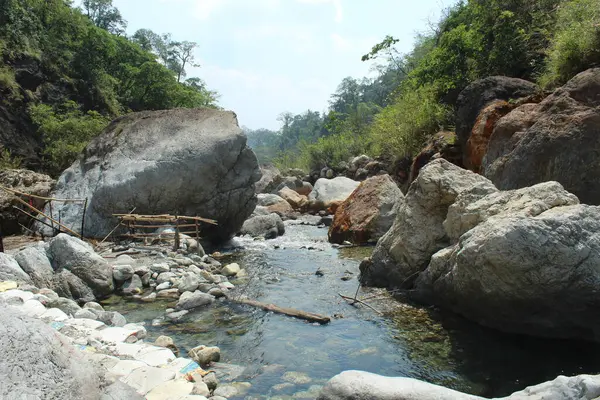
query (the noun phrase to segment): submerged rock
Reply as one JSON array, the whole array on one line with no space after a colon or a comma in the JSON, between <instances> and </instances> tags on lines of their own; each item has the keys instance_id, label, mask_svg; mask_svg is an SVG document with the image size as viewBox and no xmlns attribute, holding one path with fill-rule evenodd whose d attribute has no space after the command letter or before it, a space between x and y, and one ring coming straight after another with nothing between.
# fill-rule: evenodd
<instances>
[{"instance_id":1,"label":"submerged rock","mask_svg":"<svg viewBox=\"0 0 600 400\"><path fill-rule=\"evenodd\" d=\"M189 352L189 356L200 365L203 366L209 365L210 363L219 361L221 356L219 347L208 347L203 345L192 349Z\"/></svg>"},{"instance_id":2,"label":"submerged rock","mask_svg":"<svg viewBox=\"0 0 600 400\"><path fill-rule=\"evenodd\" d=\"M198 291L192 292L185 292L179 297L179 301L177 303L176 308L182 310L188 310L210 304L215 301L215 297L206 293L196 290Z\"/></svg>"},{"instance_id":3,"label":"submerged rock","mask_svg":"<svg viewBox=\"0 0 600 400\"><path fill-rule=\"evenodd\" d=\"M231 111L205 109L180 109L134 113L118 118L87 146L80 158L59 177L54 196L62 198L89 198L85 224L85 235L93 237L103 237L111 231L117 223L111 214L126 212L135 207L138 214L160 214L197 215L219 221L217 226L203 224L201 235L208 240L223 241L232 237L239 229L256 205L255 184L261 177L256 156L246 145L246 137L238 126L236 115ZM68 203L60 207L55 207L54 213L60 212L63 223L78 230L81 223L81 204Z\"/></svg>"}]
</instances>

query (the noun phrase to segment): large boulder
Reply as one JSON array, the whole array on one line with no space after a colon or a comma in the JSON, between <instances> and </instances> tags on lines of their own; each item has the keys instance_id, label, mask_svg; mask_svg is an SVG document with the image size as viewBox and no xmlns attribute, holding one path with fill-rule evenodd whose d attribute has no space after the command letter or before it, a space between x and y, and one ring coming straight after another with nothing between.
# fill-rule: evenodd
<instances>
[{"instance_id":1,"label":"large boulder","mask_svg":"<svg viewBox=\"0 0 600 400\"><path fill-rule=\"evenodd\" d=\"M341 373L330 379L320 392L316 400L474 400L482 398L465 394L440 386L410 378L402 377L387 377L361 371L349 370Z\"/></svg>"},{"instance_id":2,"label":"large boulder","mask_svg":"<svg viewBox=\"0 0 600 400\"><path fill-rule=\"evenodd\" d=\"M403 203L397 207L396 217L391 228L378 242L370 261L361 264L361 281L367 285L397 287L412 283L417 274L426 268L432 255L438 251L450 245L450 239L447 235L443 224L449 208L461 193L470 193L472 199L498 191L491 182L482 176L458 167L443 159L438 159L431 162L424 167L417 178L411 185Z\"/></svg>"},{"instance_id":3,"label":"large boulder","mask_svg":"<svg viewBox=\"0 0 600 400\"><path fill-rule=\"evenodd\" d=\"M262 175L261 179L256 183L256 193L269 193L273 191L283 180L281 173L274 165L261 165L260 168Z\"/></svg>"},{"instance_id":4,"label":"large boulder","mask_svg":"<svg viewBox=\"0 0 600 400\"><path fill-rule=\"evenodd\" d=\"M509 123L497 127L492 135L489 145L491 151L484 160L483 173L500 189L515 189L550 180L558 181L569 191L578 196L581 201L587 204L600 204L600 164L597 159L600 148L600 95L600 68L588 70L579 74L536 106L528 104L518 108L502 119L499 124L509 118Z\"/></svg>"},{"instance_id":5,"label":"large boulder","mask_svg":"<svg viewBox=\"0 0 600 400\"><path fill-rule=\"evenodd\" d=\"M457 101L456 122L456 132L461 148L465 149L475 123L477 118L482 110L491 103L497 100L509 101L535 95L541 90L533 83L520 79L501 76L494 76L478 80L472 83L463 90L458 97Z\"/></svg>"},{"instance_id":6,"label":"large boulder","mask_svg":"<svg viewBox=\"0 0 600 400\"><path fill-rule=\"evenodd\" d=\"M104 259L94 251L90 245L77 238L61 233L50 241L48 252L49 257L54 269L57 270L62 268L67 270L80 279L90 288L96 297L101 298L110 295L113 291L113 278L112 269Z\"/></svg>"},{"instance_id":7,"label":"large boulder","mask_svg":"<svg viewBox=\"0 0 600 400\"><path fill-rule=\"evenodd\" d=\"M38 244L36 245L27 247L16 253L14 257L20 266L29 276L32 280L34 285L40 288L49 288L56 291L54 286L55 280L54 270L46 254L46 246L43 244Z\"/></svg>"},{"instance_id":8,"label":"large boulder","mask_svg":"<svg viewBox=\"0 0 600 400\"><path fill-rule=\"evenodd\" d=\"M267 215L257 215L245 221L239 233L242 235L249 235L253 237L263 237L267 239L272 239L282 235L285 233L285 226L280 216L274 212Z\"/></svg>"},{"instance_id":9,"label":"large boulder","mask_svg":"<svg viewBox=\"0 0 600 400\"><path fill-rule=\"evenodd\" d=\"M396 203L404 201L404 196L398 187L388 175L381 175L364 180L357 188L337 209L328 235L330 242L342 244L345 240L357 244L362 244L377 240L387 232L394 222L396 214Z\"/></svg>"},{"instance_id":10,"label":"large boulder","mask_svg":"<svg viewBox=\"0 0 600 400\"><path fill-rule=\"evenodd\" d=\"M443 158L458 166L462 166L462 155L455 132L441 131L434 135L420 152L417 156L415 156L410 167L410 176L408 182L408 184L415 180L422 168L433 159Z\"/></svg>"},{"instance_id":11,"label":"large boulder","mask_svg":"<svg viewBox=\"0 0 600 400\"><path fill-rule=\"evenodd\" d=\"M32 281L28 274L23 270L13 256L9 255L5 253L0 253L0 281L11 281L27 283L32 283Z\"/></svg>"},{"instance_id":12,"label":"large boulder","mask_svg":"<svg viewBox=\"0 0 600 400\"><path fill-rule=\"evenodd\" d=\"M345 177L337 177L332 179L328 179L322 178L317 180L311 193L310 193L308 198L310 207L315 210L324 210L329 208L335 203L343 203L357 187L361 183Z\"/></svg>"},{"instance_id":13,"label":"large boulder","mask_svg":"<svg viewBox=\"0 0 600 400\"><path fill-rule=\"evenodd\" d=\"M597 317L600 300L597 295L600 277L600 206L574 205L553 208L534 217L522 215L492 217L464 234L456 245L442 250L433 256L428 268L417 278L414 295L422 300L449 308L483 325L510 332L558 338L573 338L600 341L600 322Z\"/></svg>"},{"instance_id":14,"label":"large boulder","mask_svg":"<svg viewBox=\"0 0 600 400\"><path fill-rule=\"evenodd\" d=\"M274 194L258 194L258 206L265 207L269 213L274 213L278 214L282 218L289 218L294 215L294 211L291 205L284 199L278 195Z\"/></svg>"},{"instance_id":15,"label":"large boulder","mask_svg":"<svg viewBox=\"0 0 600 400\"><path fill-rule=\"evenodd\" d=\"M0 316L0 370L0 399L63 399L67 398L87 400L95 400L101 398L100 380L91 365L84 357L84 353L80 351L49 326L41 321L22 316L9 307L3 306Z\"/></svg>"},{"instance_id":16,"label":"large boulder","mask_svg":"<svg viewBox=\"0 0 600 400\"><path fill-rule=\"evenodd\" d=\"M282 189L278 191L278 195L289 203L292 207L294 209L298 210L303 208L307 205L308 201L307 196L300 195L299 193L287 187L283 187Z\"/></svg>"},{"instance_id":17,"label":"large boulder","mask_svg":"<svg viewBox=\"0 0 600 400\"><path fill-rule=\"evenodd\" d=\"M246 137L238 126L236 115L232 112L209 109L177 109L173 110L135 113L116 119L97 137L91 142L77 161L60 176L54 196L64 198L85 198L89 200L85 222L85 236L103 237L115 227L117 221L111 214L128 212L135 207L138 214L158 214L197 215L219 221L217 225L202 225L202 236L208 240L219 241L230 238L240 227L256 206L255 183L262 177L255 154L246 145ZM81 204L68 203L61 207L55 207L55 213L61 212L62 222L76 231L80 230L82 215Z\"/></svg>"},{"instance_id":18,"label":"large boulder","mask_svg":"<svg viewBox=\"0 0 600 400\"><path fill-rule=\"evenodd\" d=\"M405 377L387 377L360 371L345 371L330 379L322 389L317 399L322 400L486 400L482 397L465 394L440 386ZM504 400L592 400L600 397L600 375L580 375L572 377L560 376L553 380L529 387L502 399Z\"/></svg>"},{"instance_id":19,"label":"large boulder","mask_svg":"<svg viewBox=\"0 0 600 400\"><path fill-rule=\"evenodd\" d=\"M28 194L45 197L49 196L56 183L50 176L23 169L10 169L0 171L0 185L4 187ZM22 207L15 201L15 196L8 192L0 189L0 224L2 227L2 234L7 235L21 233L21 227L19 224L26 226L31 226L31 218L19 212L13 208L13 204ZM43 208L45 201L33 198L31 200L34 206L39 209Z\"/></svg>"}]
</instances>

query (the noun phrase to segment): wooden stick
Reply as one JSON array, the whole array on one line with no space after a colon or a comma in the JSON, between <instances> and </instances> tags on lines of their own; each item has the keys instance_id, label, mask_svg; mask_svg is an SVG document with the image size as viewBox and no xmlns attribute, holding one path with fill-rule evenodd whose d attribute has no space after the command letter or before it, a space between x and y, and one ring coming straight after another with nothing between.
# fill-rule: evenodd
<instances>
[{"instance_id":1,"label":"wooden stick","mask_svg":"<svg viewBox=\"0 0 600 400\"><path fill-rule=\"evenodd\" d=\"M149 229L154 228L154 229L167 227L166 226L166 224L160 225L152 225L134 224L133 224L128 225L134 228L147 228ZM197 225L195 224L180 224L179 227L182 228L189 228L194 227Z\"/></svg>"},{"instance_id":2,"label":"wooden stick","mask_svg":"<svg viewBox=\"0 0 600 400\"><path fill-rule=\"evenodd\" d=\"M117 230L120 225L120 223L110 232L106 236L97 246L98 246L104 243L108 238L109 237ZM130 212L131 213L133 213L136 209L138 207L134 207Z\"/></svg>"},{"instance_id":3,"label":"wooden stick","mask_svg":"<svg viewBox=\"0 0 600 400\"><path fill-rule=\"evenodd\" d=\"M41 215L46 218L56 223L66 231L66 232L71 234L82 239L81 235L75 232L69 228L59 222L54 220L44 213L18 197L15 197L16 200L27 207Z\"/></svg>"},{"instance_id":4,"label":"wooden stick","mask_svg":"<svg viewBox=\"0 0 600 400\"><path fill-rule=\"evenodd\" d=\"M305 320L312 322L316 322L320 324L326 324L330 322L330 317L325 316L317 314L294 309L290 308L285 308L277 306L273 304L268 304L259 302L254 300L244 299L228 299L237 303L248 305L255 307L260 308L266 311L271 311L275 313L283 314L289 316Z\"/></svg>"},{"instance_id":5,"label":"wooden stick","mask_svg":"<svg viewBox=\"0 0 600 400\"><path fill-rule=\"evenodd\" d=\"M35 220L53 229L53 232L55 232L56 228L52 225L51 225L44 221L25 211L15 206L12 207L17 210Z\"/></svg>"},{"instance_id":6,"label":"wooden stick","mask_svg":"<svg viewBox=\"0 0 600 400\"><path fill-rule=\"evenodd\" d=\"M86 199L83 206L83 210L81 228L81 235L82 239L84 237L85 221L86 212L88 201L87 197Z\"/></svg>"},{"instance_id":7,"label":"wooden stick","mask_svg":"<svg viewBox=\"0 0 600 400\"><path fill-rule=\"evenodd\" d=\"M124 220L155 222L176 222L176 220L184 220L205 222L210 224L217 225L217 221L200 217L183 216L161 215L142 215L132 214L134 215L126 214L113 214L114 217L122 218Z\"/></svg>"},{"instance_id":8,"label":"wooden stick","mask_svg":"<svg viewBox=\"0 0 600 400\"><path fill-rule=\"evenodd\" d=\"M360 300L352 298L352 297L345 296L339 293L338 294L339 296L346 300L351 300L360 303L376 312L381 315L383 315L383 313L366 303Z\"/></svg>"},{"instance_id":9,"label":"wooden stick","mask_svg":"<svg viewBox=\"0 0 600 400\"><path fill-rule=\"evenodd\" d=\"M176 252L180 247L180 232L179 228L178 221L176 222L175 231L175 238L174 242L173 251Z\"/></svg>"},{"instance_id":10,"label":"wooden stick","mask_svg":"<svg viewBox=\"0 0 600 400\"><path fill-rule=\"evenodd\" d=\"M73 202L83 202L86 200L84 199L60 199L44 197L25 193L13 189L7 188L5 187L0 185L0 189L15 195L25 196L27 197L34 198L47 201L55 201L68 203Z\"/></svg>"}]
</instances>

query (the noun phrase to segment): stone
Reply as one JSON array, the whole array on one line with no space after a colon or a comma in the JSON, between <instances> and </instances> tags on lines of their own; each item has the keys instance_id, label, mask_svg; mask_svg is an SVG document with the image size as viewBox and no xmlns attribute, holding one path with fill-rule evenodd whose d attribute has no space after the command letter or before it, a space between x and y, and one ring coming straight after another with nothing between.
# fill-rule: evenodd
<instances>
[{"instance_id":1,"label":"stone","mask_svg":"<svg viewBox=\"0 0 600 400\"><path fill-rule=\"evenodd\" d=\"M292 208L296 210L300 210L306 206L308 202L307 196L301 195L297 192L287 187L280 189L277 194L282 198L289 203Z\"/></svg>"},{"instance_id":2,"label":"stone","mask_svg":"<svg viewBox=\"0 0 600 400\"><path fill-rule=\"evenodd\" d=\"M113 265L127 265L131 266L136 264L136 260L132 257L126 254L118 255L114 262Z\"/></svg>"},{"instance_id":3,"label":"stone","mask_svg":"<svg viewBox=\"0 0 600 400\"><path fill-rule=\"evenodd\" d=\"M219 386L214 392L214 396L211 398L220 397L229 398L242 397L246 394L251 387L251 384L247 382L235 382L228 384Z\"/></svg>"},{"instance_id":4,"label":"stone","mask_svg":"<svg viewBox=\"0 0 600 400\"><path fill-rule=\"evenodd\" d=\"M314 210L326 210L335 202L344 202L358 186L361 183L345 177L337 177L332 179L328 179L320 178L315 184L313 190L308 197L309 203L309 207Z\"/></svg>"},{"instance_id":5,"label":"stone","mask_svg":"<svg viewBox=\"0 0 600 400\"><path fill-rule=\"evenodd\" d=\"M178 400L187 395L191 394L194 384L184 379L179 379L165 382L157 386L147 393L146 400Z\"/></svg>"},{"instance_id":6,"label":"stone","mask_svg":"<svg viewBox=\"0 0 600 400\"><path fill-rule=\"evenodd\" d=\"M91 288L81 279L66 269L60 269L56 271L53 288L56 290L57 294L62 297L71 298L81 303L83 303L95 300L96 298Z\"/></svg>"},{"instance_id":7,"label":"stone","mask_svg":"<svg viewBox=\"0 0 600 400\"><path fill-rule=\"evenodd\" d=\"M131 113L117 119L90 143L77 161L60 176L53 195L63 198L89 198L85 230L89 237L105 237L114 227L117 221L111 215L137 206L136 212L142 214L175 214L198 215L218 221L218 225L201 224L201 237L216 242L229 240L256 206L255 184L261 177L256 156L246 144L247 138L239 127L234 112L203 108L198 109L177 109ZM74 228L81 224L80 205L66 204L53 210L61 213L63 223Z\"/></svg>"},{"instance_id":8,"label":"stone","mask_svg":"<svg viewBox=\"0 0 600 400\"><path fill-rule=\"evenodd\" d=\"M166 282L161 283L157 285L155 289L158 291L166 290L167 289L171 288L172 285L170 281L166 281Z\"/></svg>"},{"instance_id":9,"label":"stone","mask_svg":"<svg viewBox=\"0 0 600 400\"><path fill-rule=\"evenodd\" d=\"M582 203L600 205L600 166L597 162L597 155L600 150L600 139L597 134L600 124L600 102L596 94L600 89L600 68L595 68L580 73L537 105L526 104L519 107L500 120L490 138L489 149L483 161L483 174L491 180L499 189L506 190L521 188L548 181L558 181L570 192L577 196Z\"/></svg>"},{"instance_id":10,"label":"stone","mask_svg":"<svg viewBox=\"0 0 600 400\"><path fill-rule=\"evenodd\" d=\"M211 392L208 386L205 382L202 381L198 381L193 384L192 394L197 395L205 396L205 397L209 396Z\"/></svg>"},{"instance_id":11,"label":"stone","mask_svg":"<svg viewBox=\"0 0 600 400\"><path fill-rule=\"evenodd\" d=\"M2 281L4 282L0 282L0 293L8 291L8 290L17 289L18 285L17 282L13 281Z\"/></svg>"},{"instance_id":12,"label":"stone","mask_svg":"<svg viewBox=\"0 0 600 400\"><path fill-rule=\"evenodd\" d=\"M152 271L150 269L148 266L144 265L142 265L136 266L138 265L134 266L134 273L139 276L142 277Z\"/></svg>"},{"instance_id":13,"label":"stone","mask_svg":"<svg viewBox=\"0 0 600 400\"><path fill-rule=\"evenodd\" d=\"M267 215L261 215L253 217L245 221L239 233L242 235L249 235L253 237L263 237L267 239L273 239L285 233L285 226L280 216L276 213L272 213Z\"/></svg>"},{"instance_id":14,"label":"stone","mask_svg":"<svg viewBox=\"0 0 600 400\"><path fill-rule=\"evenodd\" d=\"M83 307L85 309L91 309L99 311L104 311L104 308L99 303L91 301L92 302L86 302Z\"/></svg>"},{"instance_id":15,"label":"stone","mask_svg":"<svg viewBox=\"0 0 600 400\"><path fill-rule=\"evenodd\" d=\"M66 392L73 398L88 400L101 398L100 385L100 380L94 369L81 352L73 351L72 345L61 335L44 322L25 317L9 307L3 307L0 317L0 351L3 355L0 359L0 398L5 399L27 398L38 399L59 399L64 398Z\"/></svg>"},{"instance_id":16,"label":"stone","mask_svg":"<svg viewBox=\"0 0 600 400\"><path fill-rule=\"evenodd\" d=\"M430 138L424 148L414 157L410 166L410 173L408 177L408 184L414 181L423 167L433 159L441 158L445 159L458 166L463 166L463 156L455 132L442 131L437 133ZM401 176L396 175L397 179L403 184L407 182Z\"/></svg>"},{"instance_id":17,"label":"stone","mask_svg":"<svg viewBox=\"0 0 600 400\"><path fill-rule=\"evenodd\" d=\"M188 310L196 308L210 304L215 300L214 296L198 291L194 292L186 292L181 295L177 303L176 308L180 310Z\"/></svg>"},{"instance_id":18,"label":"stone","mask_svg":"<svg viewBox=\"0 0 600 400\"><path fill-rule=\"evenodd\" d=\"M70 299L64 298L58 298L50 301L47 305L48 307L52 307L60 309L68 315L74 316L77 312L82 310L76 302Z\"/></svg>"},{"instance_id":19,"label":"stone","mask_svg":"<svg viewBox=\"0 0 600 400\"><path fill-rule=\"evenodd\" d=\"M350 370L342 372L329 380L318 395L317 400L474 400L482 398L465 394L440 386L405 377L385 377L367 372Z\"/></svg>"},{"instance_id":20,"label":"stone","mask_svg":"<svg viewBox=\"0 0 600 400\"><path fill-rule=\"evenodd\" d=\"M151 302L155 301L157 297L157 293L155 292L153 292L148 295L141 298L141 301L146 302Z\"/></svg>"},{"instance_id":21,"label":"stone","mask_svg":"<svg viewBox=\"0 0 600 400\"><path fill-rule=\"evenodd\" d=\"M396 202L404 202L404 196L399 188L388 175L381 175L364 180L357 188L337 209L328 234L329 242L340 244L345 241L349 241L355 244L365 244L371 241L376 241L380 238L391 228L396 216Z\"/></svg>"},{"instance_id":22,"label":"stone","mask_svg":"<svg viewBox=\"0 0 600 400\"><path fill-rule=\"evenodd\" d=\"M124 282L132 278L132 277L135 273L134 269L131 265L125 264L121 264L113 266L113 278L118 282Z\"/></svg>"},{"instance_id":23,"label":"stone","mask_svg":"<svg viewBox=\"0 0 600 400\"><path fill-rule=\"evenodd\" d=\"M177 321L181 319L190 312L187 310L181 310L183 311L173 312L165 314L165 318L171 321Z\"/></svg>"},{"instance_id":24,"label":"stone","mask_svg":"<svg viewBox=\"0 0 600 400\"><path fill-rule=\"evenodd\" d=\"M219 298L226 297L227 289L224 289L219 287L217 288L213 288L209 289L207 293L210 295L214 296L215 298Z\"/></svg>"},{"instance_id":25,"label":"stone","mask_svg":"<svg viewBox=\"0 0 600 400\"><path fill-rule=\"evenodd\" d=\"M388 287L410 287L419 272L425 269L432 255L450 244L450 240L447 235L443 224L449 209L460 193L470 193L471 199L475 199L497 191L493 184L482 176L458 167L443 159L437 159L426 165L417 178L411 185L403 203L399 203L395 220L391 228L378 242L370 261L361 263L361 283L369 285Z\"/></svg>"},{"instance_id":26,"label":"stone","mask_svg":"<svg viewBox=\"0 0 600 400\"><path fill-rule=\"evenodd\" d=\"M28 274L33 284L41 288L56 288L54 270L47 256L45 247L42 243L34 246L29 246L15 254L14 258L24 272Z\"/></svg>"},{"instance_id":27,"label":"stone","mask_svg":"<svg viewBox=\"0 0 600 400\"><path fill-rule=\"evenodd\" d=\"M151 264L150 269L151 271L159 274L165 272L169 272L170 270L170 268L168 264L166 263L157 263L152 265Z\"/></svg>"},{"instance_id":28,"label":"stone","mask_svg":"<svg viewBox=\"0 0 600 400\"><path fill-rule=\"evenodd\" d=\"M294 211L291 205L285 200L279 196L274 194L260 194L257 196L258 200L258 206L265 207L267 211L271 213L275 213L282 218L287 218L292 215L293 215Z\"/></svg>"},{"instance_id":29,"label":"stone","mask_svg":"<svg viewBox=\"0 0 600 400\"><path fill-rule=\"evenodd\" d=\"M237 274L241 269L238 263L231 263L233 264L229 264L222 268L221 273L223 275L227 277L231 277L237 275Z\"/></svg>"},{"instance_id":30,"label":"stone","mask_svg":"<svg viewBox=\"0 0 600 400\"><path fill-rule=\"evenodd\" d=\"M201 366L206 366L213 362L218 362L220 359L220 349L217 347L208 347L203 345L194 348L190 350L188 354L190 358L191 358Z\"/></svg>"},{"instance_id":31,"label":"stone","mask_svg":"<svg viewBox=\"0 0 600 400\"><path fill-rule=\"evenodd\" d=\"M145 366L136 369L127 376L122 379L122 381L136 389L138 393L145 395L152 390L163 383L173 380L175 377L175 372L168 370L168 369Z\"/></svg>"},{"instance_id":32,"label":"stone","mask_svg":"<svg viewBox=\"0 0 600 400\"><path fill-rule=\"evenodd\" d=\"M461 148L466 149L466 144L470 137L477 118L483 109L491 103L497 100L502 100L506 101L523 98L537 94L540 90L538 86L533 83L521 79L499 76L493 76L471 82L459 95L456 104L456 134Z\"/></svg>"},{"instance_id":33,"label":"stone","mask_svg":"<svg viewBox=\"0 0 600 400\"><path fill-rule=\"evenodd\" d=\"M156 339L155 344L157 346L163 347L167 347L174 346L174 342L172 338L171 337L162 335L163 336L160 336Z\"/></svg>"},{"instance_id":34,"label":"stone","mask_svg":"<svg viewBox=\"0 0 600 400\"><path fill-rule=\"evenodd\" d=\"M73 314L74 319L75 318L82 319L91 319L95 320L98 318L96 314L89 309L84 309L79 310Z\"/></svg>"},{"instance_id":35,"label":"stone","mask_svg":"<svg viewBox=\"0 0 600 400\"><path fill-rule=\"evenodd\" d=\"M280 172L274 165L270 164L268 165L261 165L260 168L262 176L260 180L256 184L256 193L269 193L273 191L281 182L283 178Z\"/></svg>"},{"instance_id":36,"label":"stone","mask_svg":"<svg viewBox=\"0 0 600 400\"><path fill-rule=\"evenodd\" d=\"M197 290L200 283L201 283L201 279L198 275L191 273L185 273L178 286L179 293L189 292L193 292Z\"/></svg>"},{"instance_id":37,"label":"stone","mask_svg":"<svg viewBox=\"0 0 600 400\"><path fill-rule=\"evenodd\" d=\"M142 280L139 276L134 274L128 281L124 282L122 287L121 290L124 295L128 295L141 294L142 292L143 285Z\"/></svg>"},{"instance_id":38,"label":"stone","mask_svg":"<svg viewBox=\"0 0 600 400\"><path fill-rule=\"evenodd\" d=\"M592 340L600 341L600 325L593 316L598 305L595 299L596 282L600 277L596 267L600 261L600 207L580 205L552 208L534 217L519 215L490 218L464 234L458 243L435 254L428 266L416 281L414 295L417 299L447 307L480 324L504 331L546 337Z\"/></svg>"},{"instance_id":39,"label":"stone","mask_svg":"<svg viewBox=\"0 0 600 400\"><path fill-rule=\"evenodd\" d=\"M0 185L7 188L19 191L19 192L43 197L49 197L56 183L56 181L47 175L24 169L5 169L0 172ZM2 190L0 193L0 223L3 235L22 234L21 224L28 227L32 219L13 208L16 203L12 194ZM41 209L45 203L43 199L31 198L34 207ZM22 139L21 134L16 134L18 140ZM16 146L22 147L22 142Z\"/></svg>"},{"instance_id":40,"label":"stone","mask_svg":"<svg viewBox=\"0 0 600 400\"><path fill-rule=\"evenodd\" d=\"M156 280L159 285L163 283L168 282L172 283L172 281L175 277L176 279L176 274L172 272L162 272L164 273L160 273Z\"/></svg>"},{"instance_id":41,"label":"stone","mask_svg":"<svg viewBox=\"0 0 600 400\"><path fill-rule=\"evenodd\" d=\"M144 288L145 286L146 288L150 286L151 274L152 273L146 273L141 277L141 281Z\"/></svg>"},{"instance_id":42,"label":"stone","mask_svg":"<svg viewBox=\"0 0 600 400\"><path fill-rule=\"evenodd\" d=\"M11 281L28 283L32 283L32 280L29 276L20 266L13 256L5 253L0 253L0 281Z\"/></svg>"},{"instance_id":43,"label":"stone","mask_svg":"<svg viewBox=\"0 0 600 400\"><path fill-rule=\"evenodd\" d=\"M180 294L179 289L175 288L173 289L169 289L161 290L157 292L157 298L178 299L180 298Z\"/></svg>"},{"instance_id":44,"label":"stone","mask_svg":"<svg viewBox=\"0 0 600 400\"><path fill-rule=\"evenodd\" d=\"M93 248L88 244L81 240L63 233L61 233L51 240L49 245L48 254L54 269L64 268L82 280L92 291L96 297L101 298L108 296L113 292L113 281L111 268L103 258L94 252Z\"/></svg>"},{"instance_id":45,"label":"stone","mask_svg":"<svg viewBox=\"0 0 600 400\"><path fill-rule=\"evenodd\" d=\"M288 382L299 385L309 384L312 380L306 373L294 371L288 371L282 376L282 380Z\"/></svg>"},{"instance_id":46,"label":"stone","mask_svg":"<svg viewBox=\"0 0 600 400\"><path fill-rule=\"evenodd\" d=\"M483 197L473 197L468 193L459 194L454 203L449 207L446 219L443 224L446 232L452 243L456 243L462 235L481 223L492 217L507 217L523 216L534 217L554 207L577 205L579 201L576 196L568 192L557 182L547 182L517 190L495 192Z\"/></svg>"},{"instance_id":47,"label":"stone","mask_svg":"<svg viewBox=\"0 0 600 400\"><path fill-rule=\"evenodd\" d=\"M214 391L218 386L219 385L219 381L215 373L211 372L212 373L209 373L203 377L202 378L203 381L207 386L210 391Z\"/></svg>"},{"instance_id":48,"label":"stone","mask_svg":"<svg viewBox=\"0 0 600 400\"><path fill-rule=\"evenodd\" d=\"M115 311L96 311L97 319L102 322L109 326L118 327L122 327L127 324L126 319L119 313Z\"/></svg>"},{"instance_id":49,"label":"stone","mask_svg":"<svg viewBox=\"0 0 600 400\"><path fill-rule=\"evenodd\" d=\"M570 400L595 399L600 396L600 375L580 375L572 377L560 376L553 380L529 387L522 391L516 392L504 399L506 400L536 400L553 399Z\"/></svg>"}]
</instances>

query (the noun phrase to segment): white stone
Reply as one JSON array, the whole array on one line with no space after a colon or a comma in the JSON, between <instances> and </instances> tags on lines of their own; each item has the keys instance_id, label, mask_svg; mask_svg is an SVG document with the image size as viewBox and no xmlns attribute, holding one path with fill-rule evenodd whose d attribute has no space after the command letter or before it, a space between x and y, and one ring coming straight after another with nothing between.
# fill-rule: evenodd
<instances>
[{"instance_id":1,"label":"white stone","mask_svg":"<svg viewBox=\"0 0 600 400\"><path fill-rule=\"evenodd\" d=\"M148 366L144 363L136 360L121 360L109 370L109 372L119 377L127 376L137 369Z\"/></svg>"},{"instance_id":2,"label":"white stone","mask_svg":"<svg viewBox=\"0 0 600 400\"><path fill-rule=\"evenodd\" d=\"M136 332L135 330L127 329L120 327L107 327L107 328L94 332L93 337L101 342L108 344L114 344L135 341L137 341Z\"/></svg>"},{"instance_id":3,"label":"white stone","mask_svg":"<svg viewBox=\"0 0 600 400\"><path fill-rule=\"evenodd\" d=\"M59 321L61 322L69 319L69 317L66 313L61 310L57 308L50 308L45 311L40 317L40 318L44 320Z\"/></svg>"},{"instance_id":4,"label":"white stone","mask_svg":"<svg viewBox=\"0 0 600 400\"><path fill-rule=\"evenodd\" d=\"M133 387L139 394L145 395L150 391L163 383L174 379L176 374L167 369L145 366L136 369L127 376L122 378L121 381Z\"/></svg>"},{"instance_id":5,"label":"white stone","mask_svg":"<svg viewBox=\"0 0 600 400\"><path fill-rule=\"evenodd\" d=\"M222 268L221 273L223 275L227 277L235 276L241 269L238 263L231 263L233 264L229 264Z\"/></svg>"},{"instance_id":6,"label":"white stone","mask_svg":"<svg viewBox=\"0 0 600 400\"><path fill-rule=\"evenodd\" d=\"M194 386L194 384L183 379L176 379L178 380L169 381L161 384L157 386L149 392L146 396L146 400L180 400L184 396L190 395Z\"/></svg>"}]
</instances>

